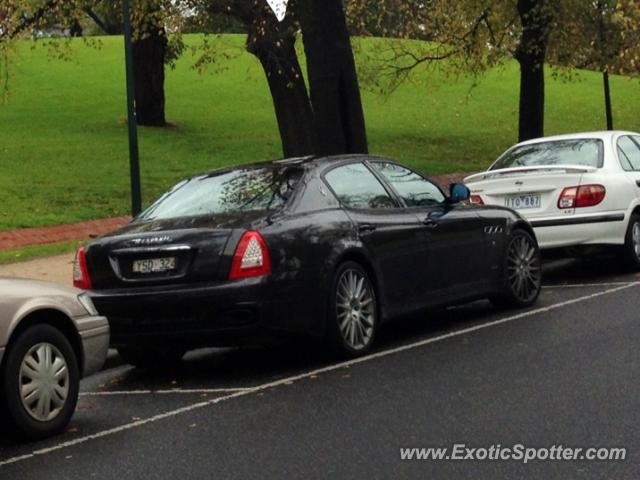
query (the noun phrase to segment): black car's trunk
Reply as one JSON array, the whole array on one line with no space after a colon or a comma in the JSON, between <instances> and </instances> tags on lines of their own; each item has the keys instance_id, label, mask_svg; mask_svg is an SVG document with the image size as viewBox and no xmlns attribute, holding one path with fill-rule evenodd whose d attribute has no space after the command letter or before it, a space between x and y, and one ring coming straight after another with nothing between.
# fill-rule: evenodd
<instances>
[{"instance_id":1,"label":"black car's trunk","mask_svg":"<svg viewBox=\"0 0 640 480\"><path fill-rule=\"evenodd\" d=\"M132 288L173 283L187 283L208 282L226 279L235 248L243 232L249 229L251 225L265 216L265 212L244 212L240 215L205 216L169 219L129 224L119 230L92 243L87 251L87 263L93 289Z\"/></svg>"}]
</instances>

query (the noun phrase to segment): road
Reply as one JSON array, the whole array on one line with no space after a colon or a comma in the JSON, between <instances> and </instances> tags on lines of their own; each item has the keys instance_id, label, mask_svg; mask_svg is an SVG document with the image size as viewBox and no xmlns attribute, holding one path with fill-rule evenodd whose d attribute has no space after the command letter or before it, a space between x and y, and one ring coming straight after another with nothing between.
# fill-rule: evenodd
<instances>
[{"instance_id":1,"label":"road","mask_svg":"<svg viewBox=\"0 0 640 480\"><path fill-rule=\"evenodd\" d=\"M105 371L83 382L79 407L68 433L40 443L17 445L0 434L0 479L259 478L543 478L547 479L592 478L638 479L640 475L640 317L640 277L619 271L607 258L591 262L559 261L545 263L545 286L538 305L526 311L495 311L486 301L430 313L392 325L382 332L375 352L354 362L335 363L307 348L238 349L193 351L176 370L154 375L119 364L113 357ZM444 461L400 460L401 447L448 447L458 443L481 448L522 444L528 447L626 447L625 461Z\"/></svg>"}]
</instances>

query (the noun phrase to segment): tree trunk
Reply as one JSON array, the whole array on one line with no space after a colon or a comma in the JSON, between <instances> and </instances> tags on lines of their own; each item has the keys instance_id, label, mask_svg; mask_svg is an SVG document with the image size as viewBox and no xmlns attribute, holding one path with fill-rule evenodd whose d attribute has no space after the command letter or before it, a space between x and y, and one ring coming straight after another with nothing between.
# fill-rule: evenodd
<instances>
[{"instance_id":1,"label":"tree trunk","mask_svg":"<svg viewBox=\"0 0 640 480\"><path fill-rule=\"evenodd\" d=\"M136 111L138 124L145 126L154 126L161 127L166 125L164 85L165 71L164 71L167 46L167 41L164 30L155 30L133 42L133 52L134 66Z\"/></svg>"},{"instance_id":2,"label":"tree trunk","mask_svg":"<svg viewBox=\"0 0 640 480\"><path fill-rule=\"evenodd\" d=\"M544 136L545 85L544 74L544 66L534 62L520 60L520 67L521 78L520 85L519 122L519 142Z\"/></svg>"},{"instance_id":3,"label":"tree trunk","mask_svg":"<svg viewBox=\"0 0 640 480\"><path fill-rule=\"evenodd\" d=\"M310 103L304 79L295 48L295 37L291 35L281 38L256 42L252 42L256 37L250 34L246 49L258 58L264 70L272 97L285 158L309 155L313 153L313 117Z\"/></svg>"},{"instance_id":4,"label":"tree trunk","mask_svg":"<svg viewBox=\"0 0 640 480\"><path fill-rule=\"evenodd\" d=\"M368 153L364 116L355 64L345 18L342 0L299 0L299 14L307 62L309 87L314 119L315 148L316 154Z\"/></svg>"},{"instance_id":5,"label":"tree trunk","mask_svg":"<svg viewBox=\"0 0 640 480\"><path fill-rule=\"evenodd\" d=\"M516 53L516 58L519 62L521 75L520 88L519 133L519 141L523 141L544 136L545 87L544 64L546 57L548 33L548 19L543 12L544 6L544 0L518 0L518 7L523 29L522 38Z\"/></svg>"},{"instance_id":6,"label":"tree trunk","mask_svg":"<svg viewBox=\"0 0 640 480\"><path fill-rule=\"evenodd\" d=\"M69 35L72 37L82 37L83 35L83 28L78 19L73 19L70 26L69 27Z\"/></svg>"}]
</instances>

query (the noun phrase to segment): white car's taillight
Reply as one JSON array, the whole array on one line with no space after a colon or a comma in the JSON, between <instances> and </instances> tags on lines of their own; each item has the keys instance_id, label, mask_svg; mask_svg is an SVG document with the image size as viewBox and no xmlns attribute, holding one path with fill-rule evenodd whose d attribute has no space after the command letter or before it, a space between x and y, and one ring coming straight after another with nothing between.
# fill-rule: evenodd
<instances>
[{"instance_id":1,"label":"white car's taillight","mask_svg":"<svg viewBox=\"0 0 640 480\"><path fill-rule=\"evenodd\" d=\"M92 287L92 283L88 271L86 260L86 253L84 247L80 247L77 251L76 254L73 267L73 277L74 287L85 290L90 290Z\"/></svg>"},{"instance_id":2,"label":"white car's taillight","mask_svg":"<svg viewBox=\"0 0 640 480\"><path fill-rule=\"evenodd\" d=\"M264 276L272 273L269 252L262 236L257 232L249 231L243 235L237 247L233 258L228 280L235 280L249 277Z\"/></svg>"},{"instance_id":3,"label":"white car's taillight","mask_svg":"<svg viewBox=\"0 0 640 480\"><path fill-rule=\"evenodd\" d=\"M600 185L582 185L584 186L568 187L563 190L558 201L558 209L567 209L589 207L600 204L604 199L606 194L606 190L604 186Z\"/></svg>"},{"instance_id":4,"label":"white car's taillight","mask_svg":"<svg viewBox=\"0 0 640 480\"><path fill-rule=\"evenodd\" d=\"M473 204L482 205L484 205L484 202L481 196L479 195L471 195L469 199L469 202Z\"/></svg>"}]
</instances>

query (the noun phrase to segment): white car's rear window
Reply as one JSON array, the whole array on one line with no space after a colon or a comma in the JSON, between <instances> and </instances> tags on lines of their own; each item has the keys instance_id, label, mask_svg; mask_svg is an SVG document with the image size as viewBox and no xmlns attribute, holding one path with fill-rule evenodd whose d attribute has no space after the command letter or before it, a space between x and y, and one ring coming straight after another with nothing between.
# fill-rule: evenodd
<instances>
[{"instance_id":1,"label":"white car's rear window","mask_svg":"<svg viewBox=\"0 0 640 480\"><path fill-rule=\"evenodd\" d=\"M570 139L544 142L519 146L508 151L494 163L490 170L523 167L550 166L575 165L601 168L603 164L603 157L604 145L601 139Z\"/></svg>"}]
</instances>

